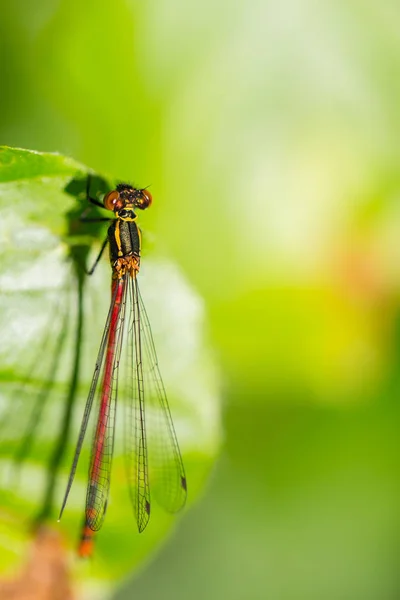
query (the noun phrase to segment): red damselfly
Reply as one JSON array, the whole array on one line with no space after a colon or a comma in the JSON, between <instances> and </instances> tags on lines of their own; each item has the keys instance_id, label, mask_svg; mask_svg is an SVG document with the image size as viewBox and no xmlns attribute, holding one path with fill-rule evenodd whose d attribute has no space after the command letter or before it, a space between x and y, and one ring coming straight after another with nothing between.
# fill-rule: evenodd
<instances>
[{"instance_id":1,"label":"red damselfly","mask_svg":"<svg viewBox=\"0 0 400 600\"><path fill-rule=\"evenodd\" d=\"M138 189L128 184L121 184L105 195L103 204L89 196L90 179L87 188L88 200L93 204L112 211L115 215L96 261L88 273L92 274L108 243L112 271L111 302L102 337L67 486L60 513L60 519L64 510L75 475L93 404L97 401L97 417L92 444L86 500L84 525L80 547L80 554L90 554L93 532L99 531L105 516L109 492L114 445L117 404L121 367L125 370L125 394L124 437L128 484L139 533L144 530L150 518L150 499L148 433L146 426L146 410L150 405L156 429L154 449L151 454L151 465L157 482L156 491L157 501L169 512L177 512L184 506L187 494L186 477L177 439L158 363L149 321L139 289L138 276L140 265L141 235L137 222L136 209L145 209L151 205L152 197L148 189ZM85 220L111 220L106 218Z\"/></svg>"}]
</instances>

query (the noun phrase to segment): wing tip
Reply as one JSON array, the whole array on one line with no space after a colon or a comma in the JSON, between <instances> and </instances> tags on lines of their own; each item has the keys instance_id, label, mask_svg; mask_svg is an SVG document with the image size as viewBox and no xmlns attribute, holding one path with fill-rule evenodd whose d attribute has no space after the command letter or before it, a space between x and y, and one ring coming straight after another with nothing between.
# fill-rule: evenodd
<instances>
[{"instance_id":1,"label":"wing tip","mask_svg":"<svg viewBox=\"0 0 400 600\"><path fill-rule=\"evenodd\" d=\"M146 527L148 523L150 518L150 514L151 506L149 500L146 500L144 504L143 509L144 509L138 517L137 521L138 529L139 533L142 533Z\"/></svg>"}]
</instances>

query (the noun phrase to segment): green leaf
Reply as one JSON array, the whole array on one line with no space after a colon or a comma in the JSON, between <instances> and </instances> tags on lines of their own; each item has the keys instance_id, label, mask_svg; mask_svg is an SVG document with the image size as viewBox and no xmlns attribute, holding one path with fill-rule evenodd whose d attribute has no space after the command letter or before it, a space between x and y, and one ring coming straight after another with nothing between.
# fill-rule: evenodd
<instances>
[{"instance_id":1,"label":"green leaf","mask_svg":"<svg viewBox=\"0 0 400 600\"><path fill-rule=\"evenodd\" d=\"M42 153L29 150L10 148L3 145L0 149L0 183L24 181L47 177L57 178L61 176L69 176L73 175L77 172L87 172L87 168L73 160L55 153Z\"/></svg>"},{"instance_id":2,"label":"green leaf","mask_svg":"<svg viewBox=\"0 0 400 600\"><path fill-rule=\"evenodd\" d=\"M71 159L59 155L0 147L1 266L0 275L2 345L0 349L0 457L2 464L0 500L3 515L0 553L2 568L9 569L22 552L25 536L32 523L48 522L61 529L74 549L82 525L91 433L87 437L67 506L60 524L56 522L93 370L110 297L110 267L104 259L92 278L85 277L83 266L93 260L105 235L107 223L82 223L78 218L87 207L86 186L90 172L90 195L98 198L115 184ZM202 302L190 288L177 267L165 258L149 254L142 261L140 280L142 292L152 324L156 345L187 472L190 505L204 484L218 445L219 434L217 378L212 358L202 337L204 314ZM110 581L124 575L143 561L165 537L176 520L153 505L150 523L144 534L138 535L127 491L120 423L118 424L110 499L104 526L96 537L95 557L90 566L91 577ZM107 214L93 206L92 214ZM8 552L9 547L17 547L17 554Z\"/></svg>"}]
</instances>

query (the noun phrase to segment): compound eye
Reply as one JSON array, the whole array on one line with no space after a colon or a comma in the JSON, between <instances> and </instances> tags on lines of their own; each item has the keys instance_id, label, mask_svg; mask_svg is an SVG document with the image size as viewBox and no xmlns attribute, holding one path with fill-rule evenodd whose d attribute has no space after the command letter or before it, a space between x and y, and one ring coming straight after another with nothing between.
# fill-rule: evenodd
<instances>
[{"instance_id":1,"label":"compound eye","mask_svg":"<svg viewBox=\"0 0 400 600\"><path fill-rule=\"evenodd\" d=\"M117 204L119 204L119 194L120 193L115 190L106 194L103 201L104 205L107 210L114 211L117 209Z\"/></svg>"},{"instance_id":2,"label":"compound eye","mask_svg":"<svg viewBox=\"0 0 400 600\"><path fill-rule=\"evenodd\" d=\"M152 203L152 197L151 193L147 190L141 190L139 195L136 201L136 205L141 209L145 209L149 207Z\"/></svg>"}]
</instances>

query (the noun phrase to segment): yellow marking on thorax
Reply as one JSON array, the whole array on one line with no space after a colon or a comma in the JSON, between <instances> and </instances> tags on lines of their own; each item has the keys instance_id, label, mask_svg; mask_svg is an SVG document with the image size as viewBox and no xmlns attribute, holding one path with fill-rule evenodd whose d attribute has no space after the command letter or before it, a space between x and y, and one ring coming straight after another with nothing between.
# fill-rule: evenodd
<instances>
[{"instance_id":1,"label":"yellow marking on thorax","mask_svg":"<svg viewBox=\"0 0 400 600\"><path fill-rule=\"evenodd\" d=\"M121 218L123 217L119 217L119 219L125 221L130 222L134 222L136 221L138 217L136 216L135 218L127 217Z\"/></svg>"},{"instance_id":2,"label":"yellow marking on thorax","mask_svg":"<svg viewBox=\"0 0 400 600\"><path fill-rule=\"evenodd\" d=\"M120 234L120 220L117 220L115 228L115 238L118 249L118 256L123 256L122 249Z\"/></svg>"}]
</instances>

